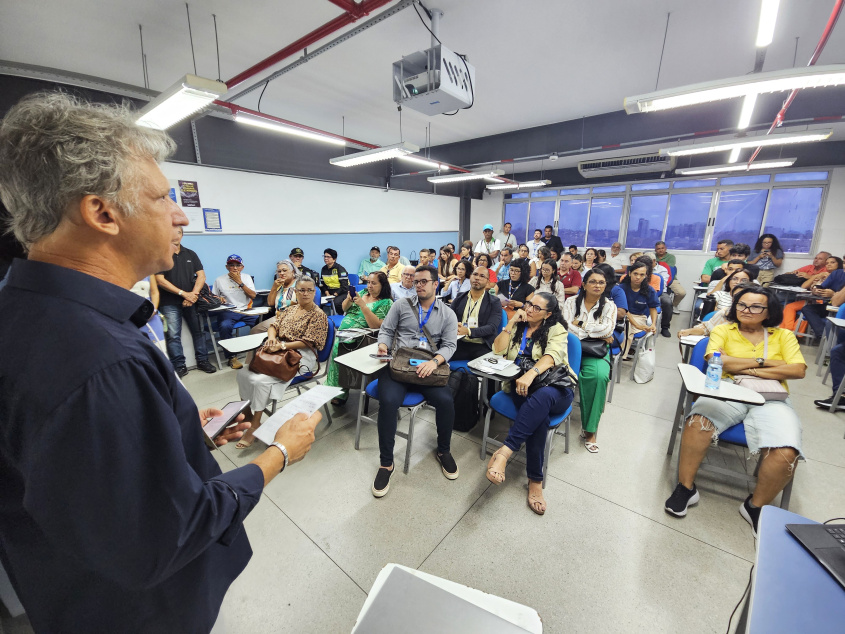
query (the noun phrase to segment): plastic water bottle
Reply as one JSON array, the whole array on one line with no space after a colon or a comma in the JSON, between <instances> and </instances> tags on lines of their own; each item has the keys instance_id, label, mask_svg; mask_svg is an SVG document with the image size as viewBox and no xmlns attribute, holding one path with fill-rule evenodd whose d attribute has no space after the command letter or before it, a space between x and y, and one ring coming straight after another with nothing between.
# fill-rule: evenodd
<instances>
[{"instance_id":1,"label":"plastic water bottle","mask_svg":"<svg viewBox=\"0 0 845 634\"><path fill-rule=\"evenodd\" d=\"M714 352L710 360L706 371L705 388L714 390L718 390L722 375L722 360L720 352Z\"/></svg>"}]
</instances>

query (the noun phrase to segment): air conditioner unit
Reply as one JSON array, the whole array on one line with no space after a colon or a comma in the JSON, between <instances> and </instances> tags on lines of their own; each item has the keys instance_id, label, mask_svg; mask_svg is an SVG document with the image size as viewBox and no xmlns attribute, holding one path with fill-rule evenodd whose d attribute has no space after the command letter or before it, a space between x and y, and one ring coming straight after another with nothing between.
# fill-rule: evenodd
<instances>
[{"instance_id":1,"label":"air conditioner unit","mask_svg":"<svg viewBox=\"0 0 845 634\"><path fill-rule=\"evenodd\" d=\"M600 160L579 162L578 167L579 173L586 178L628 175L638 173L666 172L675 169L675 157L661 156L657 153Z\"/></svg>"}]
</instances>

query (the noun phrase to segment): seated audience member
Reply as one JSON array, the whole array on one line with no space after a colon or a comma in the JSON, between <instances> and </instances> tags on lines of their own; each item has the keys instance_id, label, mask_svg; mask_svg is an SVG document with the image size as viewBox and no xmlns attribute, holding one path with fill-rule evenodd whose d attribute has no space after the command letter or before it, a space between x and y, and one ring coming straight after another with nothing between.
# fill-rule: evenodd
<instances>
[{"instance_id":1,"label":"seated audience member","mask_svg":"<svg viewBox=\"0 0 845 634\"><path fill-rule=\"evenodd\" d=\"M568 252L563 254L558 264L557 274L564 288L565 299L571 297L577 294L581 288L582 276L580 272L572 268L572 257Z\"/></svg>"},{"instance_id":2,"label":"seated audience member","mask_svg":"<svg viewBox=\"0 0 845 634\"><path fill-rule=\"evenodd\" d=\"M548 247L542 247L537 250L536 258L532 262L534 269L534 276L539 277L541 273L540 270L543 262L547 261L553 261L551 251Z\"/></svg>"},{"instance_id":3,"label":"seated audience member","mask_svg":"<svg viewBox=\"0 0 845 634\"><path fill-rule=\"evenodd\" d=\"M453 255L452 256L454 260L460 259L456 246L452 243L447 243L447 245L450 249Z\"/></svg>"},{"instance_id":4,"label":"seated audience member","mask_svg":"<svg viewBox=\"0 0 845 634\"><path fill-rule=\"evenodd\" d=\"M742 270L736 279L732 279L725 285L730 284L730 290L731 302L725 307L715 310L712 316L707 321L703 321L688 329L683 329L678 332L678 338L691 335L701 335L706 336L710 334L715 327L728 322L727 316L732 305L733 296L736 295L741 289L754 285L747 279L748 271Z\"/></svg>"},{"instance_id":5,"label":"seated audience member","mask_svg":"<svg viewBox=\"0 0 845 634\"><path fill-rule=\"evenodd\" d=\"M551 258L555 263L558 263L561 255L560 251L559 253L555 248L550 248Z\"/></svg>"},{"instance_id":6,"label":"seated audience member","mask_svg":"<svg viewBox=\"0 0 845 634\"><path fill-rule=\"evenodd\" d=\"M539 229L534 229L533 240L526 245L529 250L528 256L524 256L520 254L520 257L526 257L529 259L535 259L538 248L545 246L545 243L542 239L543 235L543 231Z\"/></svg>"},{"instance_id":7,"label":"seated audience member","mask_svg":"<svg viewBox=\"0 0 845 634\"><path fill-rule=\"evenodd\" d=\"M602 263L595 265L592 269L600 271L604 274L607 281L605 289L605 295L615 304L617 313L616 318L617 322L622 321L627 313L627 297L623 289L616 283L615 276L615 272L611 265L607 263Z\"/></svg>"},{"instance_id":8,"label":"seated audience member","mask_svg":"<svg viewBox=\"0 0 845 634\"><path fill-rule=\"evenodd\" d=\"M394 301L414 296L416 296L416 291L413 285L415 272L415 267L409 265L404 268L401 275L401 282L389 285L389 293Z\"/></svg>"},{"instance_id":9,"label":"seated audience member","mask_svg":"<svg viewBox=\"0 0 845 634\"><path fill-rule=\"evenodd\" d=\"M706 262L700 277L701 284L709 284L713 271L729 260L729 250L735 243L729 239L722 239L717 244L715 256Z\"/></svg>"},{"instance_id":10,"label":"seated audience member","mask_svg":"<svg viewBox=\"0 0 845 634\"><path fill-rule=\"evenodd\" d=\"M277 312L283 310L292 304L296 302L295 284L299 276L296 268L291 260L286 259L277 263L276 273L267 300L268 305L274 308ZM273 318L270 318L269 322L273 323ZM254 334L255 330L250 333ZM266 332L265 330L259 332Z\"/></svg>"},{"instance_id":11,"label":"seated audience member","mask_svg":"<svg viewBox=\"0 0 845 634\"><path fill-rule=\"evenodd\" d=\"M358 272L360 283L365 284L367 283L370 274L381 270L386 264L380 257L380 249L377 245L371 248L369 258L361 261Z\"/></svg>"},{"instance_id":12,"label":"seated audience member","mask_svg":"<svg viewBox=\"0 0 845 634\"><path fill-rule=\"evenodd\" d=\"M433 263L433 253L426 248L422 248L419 253L419 257L418 266L427 266Z\"/></svg>"},{"instance_id":13,"label":"seated audience member","mask_svg":"<svg viewBox=\"0 0 845 634\"><path fill-rule=\"evenodd\" d=\"M743 260L739 259L730 260L714 272L708 285L707 293L708 295L712 294L715 289L721 289L727 276L728 276L737 271L745 268L745 264ZM716 278L716 272L722 272L725 274Z\"/></svg>"},{"instance_id":14,"label":"seated audience member","mask_svg":"<svg viewBox=\"0 0 845 634\"><path fill-rule=\"evenodd\" d=\"M673 294L672 300L673 308L673 312L677 313L680 304L686 296L686 292L679 280L677 272L666 290ZM666 243L662 241L655 242L655 255L657 262L669 267L677 267L675 255L668 253Z\"/></svg>"},{"instance_id":15,"label":"seated audience member","mask_svg":"<svg viewBox=\"0 0 845 634\"><path fill-rule=\"evenodd\" d=\"M740 507L740 514L751 526L755 537L761 507L772 502L793 476L801 448L801 423L788 397L785 401L768 400L762 405L750 405L699 396L691 409L682 438L679 462L679 483L665 504L665 511L677 517L684 517L689 506L700 501L694 478L709 446L719 434L740 422L744 423L749 452L753 455L759 453L761 462L755 489ZM787 390L786 380L804 378L806 365L794 334L777 326L782 318L780 303L771 291L756 285L742 289L736 295L728 317L729 323L718 326L711 332L706 355L708 359L716 351L722 352L723 381L730 381L737 375L779 380Z\"/></svg>"},{"instance_id":16,"label":"seated audience member","mask_svg":"<svg viewBox=\"0 0 845 634\"><path fill-rule=\"evenodd\" d=\"M153 304L154 312L141 329L144 334L166 355L167 353L163 323L163 317L159 314L158 309L160 301L160 295L154 274L136 283L130 290L138 295L147 299Z\"/></svg>"},{"instance_id":17,"label":"seated audience member","mask_svg":"<svg viewBox=\"0 0 845 634\"><path fill-rule=\"evenodd\" d=\"M749 263L755 265L759 268L758 281L764 286L768 286L774 278L776 269L780 267L783 261L784 254L780 246L778 238L772 234L767 233L760 236L755 244L754 249L749 258Z\"/></svg>"},{"instance_id":18,"label":"seated audience member","mask_svg":"<svg viewBox=\"0 0 845 634\"><path fill-rule=\"evenodd\" d=\"M418 267L415 276L416 298L395 302L382 323L378 338L378 355L386 355L400 347L423 347L434 353L436 357L416 367L419 377L429 376L437 367L449 361L456 349L457 333L457 319L453 311L435 296L438 279L437 270L432 267ZM379 394L378 425L380 465L371 490L375 497L381 498L388 492L390 477L394 470L394 450L398 411L408 390L421 393L429 405L436 409L437 449L435 456L445 477L450 480L458 478L459 470L450 452L451 437L454 421L454 406L452 393L448 386L411 385L394 380L389 372L382 372L379 376L378 390Z\"/></svg>"},{"instance_id":19,"label":"seated audience member","mask_svg":"<svg viewBox=\"0 0 845 634\"><path fill-rule=\"evenodd\" d=\"M594 264L598 262L598 251L594 248L591 247L586 249L583 255L584 267L584 271L590 269Z\"/></svg>"},{"instance_id":20,"label":"seated audience member","mask_svg":"<svg viewBox=\"0 0 845 634\"><path fill-rule=\"evenodd\" d=\"M571 256L574 257L577 255L580 255L577 245L572 244L568 246L568 250Z\"/></svg>"},{"instance_id":21,"label":"seated audience member","mask_svg":"<svg viewBox=\"0 0 845 634\"><path fill-rule=\"evenodd\" d=\"M810 275L804 275L805 280L801 285L802 288L811 289L822 284L832 272L843 268L843 260L835 256L828 255L824 262L821 271ZM784 308L784 318L781 327L790 330L794 330L797 313L806 305L807 301L801 300L787 304ZM817 303L819 300L815 300L810 303Z\"/></svg>"},{"instance_id":22,"label":"seated audience member","mask_svg":"<svg viewBox=\"0 0 845 634\"><path fill-rule=\"evenodd\" d=\"M671 273L667 266L658 263L655 254L651 253L647 253L639 259L645 259L653 267L653 271L650 285L654 287L656 281L656 287L655 289L658 293L662 312L661 317L661 335L665 337L671 337L670 327L672 318L674 313L674 308L672 298L666 291L669 286L669 280ZM662 285L663 292L660 291Z\"/></svg>"},{"instance_id":23,"label":"seated audience member","mask_svg":"<svg viewBox=\"0 0 845 634\"><path fill-rule=\"evenodd\" d=\"M568 298L564 304L563 313L569 331L577 336L581 341L600 339L612 345L617 316L616 306L606 295L607 279L603 271L590 269L585 273L580 293L575 297ZM591 453L598 453L597 430L606 399L606 391L610 373L610 348L608 344L606 356L600 358L582 354L581 367L578 384L579 388L582 429L581 436L584 440L586 449Z\"/></svg>"},{"instance_id":24,"label":"seated audience member","mask_svg":"<svg viewBox=\"0 0 845 634\"><path fill-rule=\"evenodd\" d=\"M583 275L584 269L583 262L583 258L581 254L577 254L572 257L572 262L571 267Z\"/></svg>"},{"instance_id":25,"label":"seated audience member","mask_svg":"<svg viewBox=\"0 0 845 634\"><path fill-rule=\"evenodd\" d=\"M301 248L296 247L292 249L289 255L289 259L293 262L299 275L311 277L317 283L319 279L319 276L317 272L303 265L304 253Z\"/></svg>"},{"instance_id":26,"label":"seated audience member","mask_svg":"<svg viewBox=\"0 0 845 634\"><path fill-rule=\"evenodd\" d=\"M842 260L834 256L833 257L840 268L831 271L820 285L812 286L811 293L815 296L821 299L830 299L837 293L845 287L845 271L842 267ZM812 329L816 336L821 337L824 332L827 314L826 308L823 304L813 303L808 303L801 309L801 313Z\"/></svg>"},{"instance_id":27,"label":"seated audience member","mask_svg":"<svg viewBox=\"0 0 845 634\"><path fill-rule=\"evenodd\" d=\"M493 341L500 331L502 316L501 302L487 291L488 271L485 267L476 267L470 277L470 292L459 294L450 305L458 320L457 335L462 338L457 341L457 348L451 360L471 360L491 351Z\"/></svg>"},{"instance_id":28,"label":"seated audience member","mask_svg":"<svg viewBox=\"0 0 845 634\"><path fill-rule=\"evenodd\" d=\"M497 238L502 248L508 247L511 249L515 249L517 245L517 238L511 233L512 223L508 222L504 222L502 232L498 234Z\"/></svg>"},{"instance_id":29,"label":"seated audience member","mask_svg":"<svg viewBox=\"0 0 845 634\"><path fill-rule=\"evenodd\" d=\"M440 248L440 256L437 263L438 275L441 288L447 288L455 276L454 269L456 262L453 258L453 251L446 245Z\"/></svg>"},{"instance_id":30,"label":"seated audience member","mask_svg":"<svg viewBox=\"0 0 845 634\"><path fill-rule=\"evenodd\" d=\"M826 271L826 261L831 255L831 253L824 251L820 251L814 258L812 263L789 272L789 274L796 275L801 278L808 279L813 276Z\"/></svg>"},{"instance_id":31,"label":"seated audience member","mask_svg":"<svg viewBox=\"0 0 845 634\"><path fill-rule=\"evenodd\" d=\"M490 255L491 259L495 259L498 257L501 246L500 242L492 237L494 230L492 225L486 224L483 228L483 238L476 244L474 253L484 253Z\"/></svg>"},{"instance_id":32,"label":"seated audience member","mask_svg":"<svg viewBox=\"0 0 845 634\"><path fill-rule=\"evenodd\" d=\"M645 281L651 277L651 268L646 262L638 260L630 268L630 272L620 283L621 288L625 292L628 305L627 319L628 323L628 334L624 352L627 356L635 335L643 330L652 333L656 333L657 315L656 307L660 304L655 290Z\"/></svg>"},{"instance_id":33,"label":"seated audience member","mask_svg":"<svg viewBox=\"0 0 845 634\"><path fill-rule=\"evenodd\" d=\"M751 276L751 272L742 267L740 267L730 273L728 277L718 281L712 291L708 291L708 295L712 295L716 300L716 310L721 310L727 313L732 303L732 295L731 290L736 286L742 284L750 285L756 282Z\"/></svg>"},{"instance_id":34,"label":"seated audience member","mask_svg":"<svg viewBox=\"0 0 845 634\"><path fill-rule=\"evenodd\" d=\"M517 253L518 257L526 260L527 265L528 263L530 276L533 277L536 275L536 262L533 257L534 256L529 257L529 250L528 246L523 244L519 246Z\"/></svg>"},{"instance_id":35,"label":"seated audience member","mask_svg":"<svg viewBox=\"0 0 845 634\"><path fill-rule=\"evenodd\" d=\"M605 263L607 259L607 255L605 250L603 249L597 249L596 251L597 255L596 259L596 263Z\"/></svg>"},{"instance_id":36,"label":"seated audience member","mask_svg":"<svg viewBox=\"0 0 845 634\"><path fill-rule=\"evenodd\" d=\"M479 268L479 267L487 269L488 273L488 290L494 288L498 281L498 279L492 267L492 261L489 255L484 253L476 254L473 268Z\"/></svg>"},{"instance_id":37,"label":"seated audience member","mask_svg":"<svg viewBox=\"0 0 845 634\"><path fill-rule=\"evenodd\" d=\"M472 262L474 259L474 255L472 242L468 241L465 241L461 244L459 256L459 261L465 261Z\"/></svg>"},{"instance_id":38,"label":"seated audience member","mask_svg":"<svg viewBox=\"0 0 845 634\"><path fill-rule=\"evenodd\" d=\"M513 249L510 247L503 247L500 253L499 261L493 268L492 272L497 280L505 280L509 279L508 271L513 257Z\"/></svg>"},{"instance_id":39,"label":"seated audience member","mask_svg":"<svg viewBox=\"0 0 845 634\"><path fill-rule=\"evenodd\" d=\"M729 263L735 260L741 261L745 267L751 271L752 278L756 279L760 269L756 266L747 262L751 249L749 245L742 243L735 243L729 250L727 263L726 261L719 267L714 269L710 279L710 285L714 281L725 278L728 274L727 267Z\"/></svg>"},{"instance_id":40,"label":"seated audience member","mask_svg":"<svg viewBox=\"0 0 845 634\"><path fill-rule=\"evenodd\" d=\"M611 246L611 251L607 263L613 267L615 273L623 274L627 272L627 268L630 263L629 258L622 253L622 247L620 242L614 242Z\"/></svg>"},{"instance_id":41,"label":"seated audience member","mask_svg":"<svg viewBox=\"0 0 845 634\"><path fill-rule=\"evenodd\" d=\"M401 274L405 266L409 266L409 263L402 264L400 261L400 248L393 246L388 246L387 249L388 260L386 265L379 270L387 275L389 283L392 284L397 283L401 281Z\"/></svg>"},{"instance_id":42,"label":"seated audience member","mask_svg":"<svg viewBox=\"0 0 845 634\"><path fill-rule=\"evenodd\" d=\"M339 315L341 306L350 289L350 287L347 270L337 262L337 251L328 247L324 252L324 265L321 270L320 275L320 289L324 298L331 298L335 306L335 310Z\"/></svg>"},{"instance_id":43,"label":"seated audience member","mask_svg":"<svg viewBox=\"0 0 845 634\"><path fill-rule=\"evenodd\" d=\"M832 406L833 399L845 375L845 334L840 332L836 343L831 350L830 355L829 367L832 380L833 391L830 398L815 400L814 403L817 407L828 409ZM845 286L841 290L834 294L830 303L834 306L841 306L845 301ZM836 411L845 411L845 396L842 396L836 408Z\"/></svg>"},{"instance_id":44,"label":"seated audience member","mask_svg":"<svg viewBox=\"0 0 845 634\"><path fill-rule=\"evenodd\" d=\"M223 298L226 303L233 305L234 310L244 310L251 308L252 302L256 298L256 293L252 276L243 273L244 267L242 258L234 253L227 258L226 267L228 273L216 278L212 287L212 293ZM220 339L225 340L231 338L234 324L242 321L244 325L252 327L256 325L261 317L257 315L246 315L230 310L217 313L219 327ZM224 349L228 365L235 370L243 367L235 354Z\"/></svg>"},{"instance_id":45,"label":"seated audience member","mask_svg":"<svg viewBox=\"0 0 845 634\"><path fill-rule=\"evenodd\" d=\"M562 305L566 298L563 284L560 280L557 274L557 265L552 259L543 262L539 270L538 275L530 280L530 284L535 290L535 292L545 292L553 294L558 298L558 302Z\"/></svg>"},{"instance_id":46,"label":"seated audience member","mask_svg":"<svg viewBox=\"0 0 845 634\"><path fill-rule=\"evenodd\" d=\"M502 305L510 318L515 310L522 308L524 303L530 294L534 292L534 287L528 282L531 278L527 260L523 258L517 258L511 262L509 270L509 279L503 279L498 282L498 295L501 300Z\"/></svg>"},{"instance_id":47,"label":"seated audience member","mask_svg":"<svg viewBox=\"0 0 845 634\"><path fill-rule=\"evenodd\" d=\"M517 411L517 415L502 446L493 454L488 463L486 478L497 486L504 482L508 459L525 444L526 448L526 469L528 480L528 506L535 514L542 515L546 512L546 503L543 493L543 467L546 437L551 416L561 414L571 405L574 395L572 387L545 386L532 389L532 385L539 375L556 366L568 367L567 327L557 297L553 294L538 292L525 305L525 309L516 310L504 330L494 339L493 352L511 360L523 359L524 367L530 367L516 379L507 383L505 389L510 392ZM575 373L570 369L569 374L575 384Z\"/></svg>"},{"instance_id":48,"label":"seated audience member","mask_svg":"<svg viewBox=\"0 0 845 634\"><path fill-rule=\"evenodd\" d=\"M470 284L469 277L472 273L474 267L471 261L460 260L456 264L454 269L455 273L455 277L451 282L449 286L443 293L440 298L449 303L455 299L458 294L470 291Z\"/></svg>"},{"instance_id":49,"label":"seated audience member","mask_svg":"<svg viewBox=\"0 0 845 634\"><path fill-rule=\"evenodd\" d=\"M372 272L366 288L354 294L352 288L344 299L342 307L344 316L338 328L329 360L325 384L329 386L340 387L338 367L334 360L338 353L338 348L341 341L346 342L343 335L344 330L359 328L379 329L393 302L386 275L380 271ZM331 405L340 406L345 404L349 394L348 390L344 389L343 394L331 400ZM413 288L413 274L410 281Z\"/></svg>"},{"instance_id":50,"label":"seated audience member","mask_svg":"<svg viewBox=\"0 0 845 634\"><path fill-rule=\"evenodd\" d=\"M264 348L271 352L290 350L297 350L302 356L300 363L300 372L316 372L318 364L314 349L320 350L325 344L328 332L328 317L314 302L316 286L314 279L308 276L301 276L296 285L297 303L277 314L275 323L268 328ZM280 394L284 391L289 383L267 375L255 373L246 367L237 372L237 379L240 399L251 401L246 413L246 420L251 422L251 426L235 447L241 449L249 447L254 440L254 432L260 427L262 415L269 404L271 391L274 386L281 385Z\"/></svg>"},{"instance_id":51,"label":"seated audience member","mask_svg":"<svg viewBox=\"0 0 845 634\"><path fill-rule=\"evenodd\" d=\"M546 225L544 229L544 234L541 239L547 248L556 250L560 255L564 250L560 237L553 235L553 225Z\"/></svg>"}]
</instances>

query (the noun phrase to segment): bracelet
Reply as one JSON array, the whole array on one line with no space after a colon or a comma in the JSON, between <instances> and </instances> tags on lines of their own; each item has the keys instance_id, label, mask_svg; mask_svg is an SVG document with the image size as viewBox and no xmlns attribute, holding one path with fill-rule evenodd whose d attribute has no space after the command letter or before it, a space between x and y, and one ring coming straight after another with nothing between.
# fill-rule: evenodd
<instances>
[{"instance_id":1,"label":"bracelet","mask_svg":"<svg viewBox=\"0 0 845 634\"><path fill-rule=\"evenodd\" d=\"M273 442L270 446L276 447L281 451L284 456L284 464L280 472L281 474L284 470L288 465L289 459L288 453L286 447L282 444L278 442Z\"/></svg>"},{"instance_id":2,"label":"bracelet","mask_svg":"<svg viewBox=\"0 0 845 634\"><path fill-rule=\"evenodd\" d=\"M505 332L509 334L509 335L512 334L512 331L507 329L506 327L504 330L503 328L503 332Z\"/></svg>"}]
</instances>

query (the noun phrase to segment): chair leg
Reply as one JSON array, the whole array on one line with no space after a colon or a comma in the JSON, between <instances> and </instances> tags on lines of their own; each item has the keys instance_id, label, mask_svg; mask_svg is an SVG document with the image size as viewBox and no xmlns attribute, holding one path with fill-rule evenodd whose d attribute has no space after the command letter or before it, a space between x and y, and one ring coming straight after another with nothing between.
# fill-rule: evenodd
<instances>
[{"instance_id":1,"label":"chair leg","mask_svg":"<svg viewBox=\"0 0 845 634\"><path fill-rule=\"evenodd\" d=\"M413 432L416 415L419 405L410 411L409 427L407 437L405 461L403 471L406 475L408 473L412 448Z\"/></svg>"},{"instance_id":2,"label":"chair leg","mask_svg":"<svg viewBox=\"0 0 845 634\"><path fill-rule=\"evenodd\" d=\"M565 453L569 455L570 435L570 428L571 414L564 420L565 428Z\"/></svg>"},{"instance_id":3,"label":"chair leg","mask_svg":"<svg viewBox=\"0 0 845 634\"><path fill-rule=\"evenodd\" d=\"M843 394L843 390L845 389L845 378L843 378L839 385L831 403L830 412L834 414L837 410L838 405ZM830 373L830 369L828 367L828 374ZM825 379L828 378L826 374Z\"/></svg>"},{"instance_id":4,"label":"chair leg","mask_svg":"<svg viewBox=\"0 0 845 634\"><path fill-rule=\"evenodd\" d=\"M784 510L788 510L789 504L791 498L792 488L794 480L795 475L793 471L793 476L784 488L782 494L781 502L780 507Z\"/></svg>"},{"instance_id":5,"label":"chair leg","mask_svg":"<svg viewBox=\"0 0 845 634\"><path fill-rule=\"evenodd\" d=\"M484 427L482 436L482 440L480 450L480 459L485 460L487 456L487 442L489 431L492 412L493 412L492 407L488 407L488 409L484 421Z\"/></svg>"},{"instance_id":6,"label":"chair leg","mask_svg":"<svg viewBox=\"0 0 845 634\"><path fill-rule=\"evenodd\" d=\"M369 408L370 398L365 392L361 392L364 399L364 406L363 411L364 415L368 415L369 413Z\"/></svg>"},{"instance_id":7,"label":"chair leg","mask_svg":"<svg viewBox=\"0 0 845 634\"><path fill-rule=\"evenodd\" d=\"M542 488L545 488L547 476L547 468L554 440L555 432L555 428L549 428L547 434L545 452L542 473L543 477L542 484Z\"/></svg>"},{"instance_id":8,"label":"chair leg","mask_svg":"<svg viewBox=\"0 0 845 634\"><path fill-rule=\"evenodd\" d=\"M327 402L323 407L327 417L327 428L331 426L333 422L333 421L329 405Z\"/></svg>"}]
</instances>

